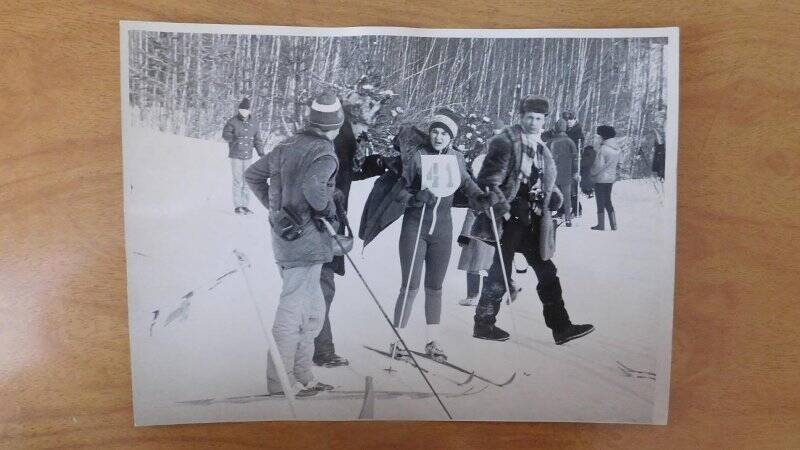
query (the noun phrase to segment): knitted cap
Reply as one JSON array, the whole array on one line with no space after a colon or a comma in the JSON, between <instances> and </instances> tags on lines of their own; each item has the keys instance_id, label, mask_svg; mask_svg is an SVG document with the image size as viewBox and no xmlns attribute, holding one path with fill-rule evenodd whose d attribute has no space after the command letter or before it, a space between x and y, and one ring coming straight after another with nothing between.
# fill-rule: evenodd
<instances>
[{"instance_id":1,"label":"knitted cap","mask_svg":"<svg viewBox=\"0 0 800 450\"><path fill-rule=\"evenodd\" d=\"M558 133L566 132L567 128L567 124L565 119L561 119L557 121L556 122L554 128L555 132Z\"/></svg>"},{"instance_id":2,"label":"knitted cap","mask_svg":"<svg viewBox=\"0 0 800 450\"><path fill-rule=\"evenodd\" d=\"M429 131L435 127L441 128L448 132L453 140L458 134L459 128L457 123L461 120L454 112L445 108L437 110L433 117L429 127Z\"/></svg>"},{"instance_id":3,"label":"knitted cap","mask_svg":"<svg viewBox=\"0 0 800 450\"><path fill-rule=\"evenodd\" d=\"M311 125L324 131L329 131L338 129L343 125L344 119L344 115L341 103L335 95L328 93L323 93L315 98L310 107L309 121Z\"/></svg>"},{"instance_id":4,"label":"knitted cap","mask_svg":"<svg viewBox=\"0 0 800 450\"><path fill-rule=\"evenodd\" d=\"M250 99L245 97L246 98L243 98L239 104L238 109L242 109L249 110L251 106L251 104Z\"/></svg>"},{"instance_id":5,"label":"knitted cap","mask_svg":"<svg viewBox=\"0 0 800 450\"><path fill-rule=\"evenodd\" d=\"M605 140L612 138L616 136L616 131L612 126L606 125L602 125L597 127L596 132L599 135Z\"/></svg>"},{"instance_id":6,"label":"knitted cap","mask_svg":"<svg viewBox=\"0 0 800 450\"><path fill-rule=\"evenodd\" d=\"M562 113L562 118L565 120L574 120L575 118L575 114L573 111L567 110Z\"/></svg>"},{"instance_id":7,"label":"knitted cap","mask_svg":"<svg viewBox=\"0 0 800 450\"><path fill-rule=\"evenodd\" d=\"M550 107L549 102L545 97L534 95L528 95L521 100L519 108L520 116L530 112L540 113L546 115L550 114Z\"/></svg>"}]
</instances>

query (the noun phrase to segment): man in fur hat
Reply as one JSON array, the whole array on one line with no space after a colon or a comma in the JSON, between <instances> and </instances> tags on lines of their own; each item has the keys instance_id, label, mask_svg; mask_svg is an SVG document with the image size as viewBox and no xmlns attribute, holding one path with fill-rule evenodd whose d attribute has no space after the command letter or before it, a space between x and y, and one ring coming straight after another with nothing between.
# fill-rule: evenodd
<instances>
[{"instance_id":1,"label":"man in fur hat","mask_svg":"<svg viewBox=\"0 0 800 450\"><path fill-rule=\"evenodd\" d=\"M506 287L503 278L503 263L506 274L510 273L514 254L522 253L538 278L537 292L542 303L545 323L551 329L555 343L559 345L592 332L594 328L591 324L580 325L572 323L566 310L556 266L551 259L555 249L555 229L551 211L559 208L563 198L555 185L557 173L555 163L548 148L541 139L542 128L550 109L549 100L538 96L527 96L521 100L519 108L520 123L507 128L490 140L488 152L476 181L481 188L495 193L501 199L493 207L503 254L495 253L494 260L484 284L474 318L474 337L487 340L506 341L510 334L495 325L496 319ZM488 210L478 216L472 230L472 237L495 244L495 235Z\"/></svg>"}]
</instances>

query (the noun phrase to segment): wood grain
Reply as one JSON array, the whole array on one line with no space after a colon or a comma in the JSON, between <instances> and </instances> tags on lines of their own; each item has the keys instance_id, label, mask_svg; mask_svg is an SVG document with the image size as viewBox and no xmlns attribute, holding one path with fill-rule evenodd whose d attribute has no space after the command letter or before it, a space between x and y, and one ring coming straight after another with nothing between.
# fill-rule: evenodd
<instances>
[{"instance_id":1,"label":"wood grain","mask_svg":"<svg viewBox=\"0 0 800 450\"><path fill-rule=\"evenodd\" d=\"M800 448L800 341L798 337L800 277L798 260L800 143L800 36L796 31L800 10L796 2L748 1L712 2L595 2L427 1L291 2L242 0L235 2L100 1L10 2L0 6L0 339L0 447L194 447L368 448L393 447L479 448L582 447L607 448ZM665 427L574 424L428 423L255 423L133 428L123 241L118 36L118 20L330 26L377 25L484 28L681 26L681 84L677 282L670 424Z\"/></svg>"}]
</instances>

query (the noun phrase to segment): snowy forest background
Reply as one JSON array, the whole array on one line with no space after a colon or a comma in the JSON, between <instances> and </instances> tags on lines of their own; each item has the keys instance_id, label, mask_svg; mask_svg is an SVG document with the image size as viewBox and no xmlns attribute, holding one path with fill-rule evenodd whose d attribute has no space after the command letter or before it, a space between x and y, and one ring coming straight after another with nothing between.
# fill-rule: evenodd
<instances>
[{"instance_id":1,"label":"snowy forest background","mask_svg":"<svg viewBox=\"0 0 800 450\"><path fill-rule=\"evenodd\" d=\"M369 36L339 37L248 35L131 31L129 35L129 87L132 125L195 138L221 140L221 130L226 120L235 114L240 98L251 97L253 115L261 126L262 137L270 145L301 127L308 99L324 90L333 90L349 105L357 104L370 125L370 133L378 151L385 147L400 124L421 124L437 107L446 106L463 115L471 133L463 133L457 145L468 153L481 145L498 124L513 122L519 95L540 94L552 100L549 128L563 110L574 110L589 140L596 125L612 124L622 138L624 154L620 166L620 178L650 177L653 152L653 129L656 117L666 111L665 38L432 38L397 36Z\"/></svg>"}]
</instances>

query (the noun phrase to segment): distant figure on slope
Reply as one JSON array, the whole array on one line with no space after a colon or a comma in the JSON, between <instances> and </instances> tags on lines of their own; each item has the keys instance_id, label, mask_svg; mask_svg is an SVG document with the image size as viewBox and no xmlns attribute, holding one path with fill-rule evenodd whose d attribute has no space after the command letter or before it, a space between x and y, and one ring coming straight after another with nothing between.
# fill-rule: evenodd
<instances>
[{"instance_id":1,"label":"distant figure on slope","mask_svg":"<svg viewBox=\"0 0 800 450\"><path fill-rule=\"evenodd\" d=\"M260 135L260 129L258 124L252 117L250 113L251 103L249 98L243 98L239 104L237 115L228 120L223 129L222 137L228 143L230 164L231 162L234 211L237 214L253 214L248 207L248 191L244 181L244 173L248 166L252 157L252 152L254 148L260 157L264 155L263 144Z\"/></svg>"}]
</instances>

